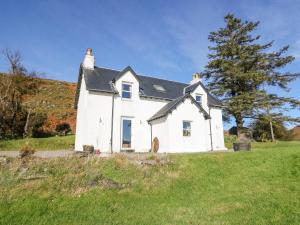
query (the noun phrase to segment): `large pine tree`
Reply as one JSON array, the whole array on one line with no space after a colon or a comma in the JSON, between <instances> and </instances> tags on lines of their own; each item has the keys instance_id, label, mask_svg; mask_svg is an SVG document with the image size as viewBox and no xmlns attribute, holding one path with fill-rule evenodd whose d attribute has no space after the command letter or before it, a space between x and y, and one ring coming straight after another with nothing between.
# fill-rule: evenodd
<instances>
[{"instance_id":1,"label":"large pine tree","mask_svg":"<svg viewBox=\"0 0 300 225\"><path fill-rule=\"evenodd\" d=\"M296 74L282 72L282 68L293 61L294 57L285 55L288 49L288 45L277 51L271 51L273 41L265 44L259 42L260 37L252 34L254 30L258 27L259 22L253 22L243 21L232 14L225 15L226 26L220 29L215 32L211 32L208 38L213 45L209 47L210 52L208 56L209 60L204 73L204 77L210 81L209 87L213 93L222 98L225 106L225 112L230 116L234 117L239 135L242 130L245 118L255 118L262 113L272 111L273 104L276 103L277 110L283 107L295 107L300 105L298 100L291 98L281 97L276 94L270 94L267 89L271 86L277 86L285 90L288 90L288 84L300 75Z\"/></svg>"}]
</instances>

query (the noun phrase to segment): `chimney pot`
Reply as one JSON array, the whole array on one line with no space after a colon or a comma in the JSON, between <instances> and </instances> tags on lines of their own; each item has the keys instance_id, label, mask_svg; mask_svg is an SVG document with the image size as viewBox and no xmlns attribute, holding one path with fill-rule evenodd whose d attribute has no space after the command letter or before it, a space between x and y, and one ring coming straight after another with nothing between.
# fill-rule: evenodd
<instances>
[{"instance_id":1,"label":"chimney pot","mask_svg":"<svg viewBox=\"0 0 300 225\"><path fill-rule=\"evenodd\" d=\"M92 49L91 48L87 48L86 54L88 55L92 55Z\"/></svg>"},{"instance_id":2,"label":"chimney pot","mask_svg":"<svg viewBox=\"0 0 300 225\"><path fill-rule=\"evenodd\" d=\"M87 48L85 57L84 58L83 62L82 64L84 68L88 69L93 70L95 65L94 64L94 57L92 53L92 49L91 48Z\"/></svg>"},{"instance_id":3,"label":"chimney pot","mask_svg":"<svg viewBox=\"0 0 300 225\"><path fill-rule=\"evenodd\" d=\"M191 84L197 83L197 82L201 81L201 74L199 73L195 73L192 75L192 79L190 83Z\"/></svg>"}]
</instances>

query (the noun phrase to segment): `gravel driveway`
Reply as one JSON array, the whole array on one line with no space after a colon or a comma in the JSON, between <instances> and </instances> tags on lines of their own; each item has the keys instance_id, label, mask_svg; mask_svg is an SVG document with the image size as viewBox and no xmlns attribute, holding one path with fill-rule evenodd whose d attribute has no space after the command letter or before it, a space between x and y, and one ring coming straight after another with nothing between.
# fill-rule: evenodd
<instances>
[{"instance_id":1,"label":"gravel driveway","mask_svg":"<svg viewBox=\"0 0 300 225\"><path fill-rule=\"evenodd\" d=\"M71 156L75 152L71 150L58 150L56 151L36 151L34 155L34 156L42 158L51 158L64 157ZM0 151L0 157L4 157L2 156L9 157L18 157L19 155L19 151Z\"/></svg>"}]
</instances>

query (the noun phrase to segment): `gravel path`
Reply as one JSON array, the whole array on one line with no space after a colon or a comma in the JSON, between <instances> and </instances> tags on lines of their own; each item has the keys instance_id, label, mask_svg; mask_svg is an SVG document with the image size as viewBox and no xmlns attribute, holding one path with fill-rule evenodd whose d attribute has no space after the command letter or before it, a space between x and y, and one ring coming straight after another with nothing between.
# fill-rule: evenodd
<instances>
[{"instance_id":1,"label":"gravel path","mask_svg":"<svg viewBox=\"0 0 300 225\"><path fill-rule=\"evenodd\" d=\"M64 157L71 156L75 152L71 150L58 150L56 151L36 151L34 155L34 156L42 158L51 158ZM19 151L0 151L0 157L4 157L2 156L9 157L18 157L19 155Z\"/></svg>"}]
</instances>

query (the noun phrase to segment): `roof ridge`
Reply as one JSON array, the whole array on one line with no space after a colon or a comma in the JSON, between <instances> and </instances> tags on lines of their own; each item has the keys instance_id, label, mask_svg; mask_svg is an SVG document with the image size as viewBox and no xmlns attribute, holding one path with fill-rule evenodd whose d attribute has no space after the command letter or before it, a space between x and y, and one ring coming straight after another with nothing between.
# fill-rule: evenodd
<instances>
[{"instance_id":1,"label":"roof ridge","mask_svg":"<svg viewBox=\"0 0 300 225\"><path fill-rule=\"evenodd\" d=\"M145 77L154 78L155 79L167 81L180 84L187 85L189 84L177 81L165 79L156 77L150 76L145 75L137 74L138 76Z\"/></svg>"},{"instance_id":2,"label":"roof ridge","mask_svg":"<svg viewBox=\"0 0 300 225\"><path fill-rule=\"evenodd\" d=\"M96 68L100 69L113 70L111 71L121 72L121 70L118 70L106 67L101 67L95 66Z\"/></svg>"},{"instance_id":3,"label":"roof ridge","mask_svg":"<svg viewBox=\"0 0 300 225\"><path fill-rule=\"evenodd\" d=\"M186 83L185 83L177 81L166 79L160 78L156 76L151 76L143 74L137 74L137 76L152 78L160 80L168 81L171 82L185 85L189 85ZM118 70L106 67L101 67L95 66L96 68L110 70L118 72L122 72L122 70ZM125 68L127 68L126 66Z\"/></svg>"}]
</instances>

